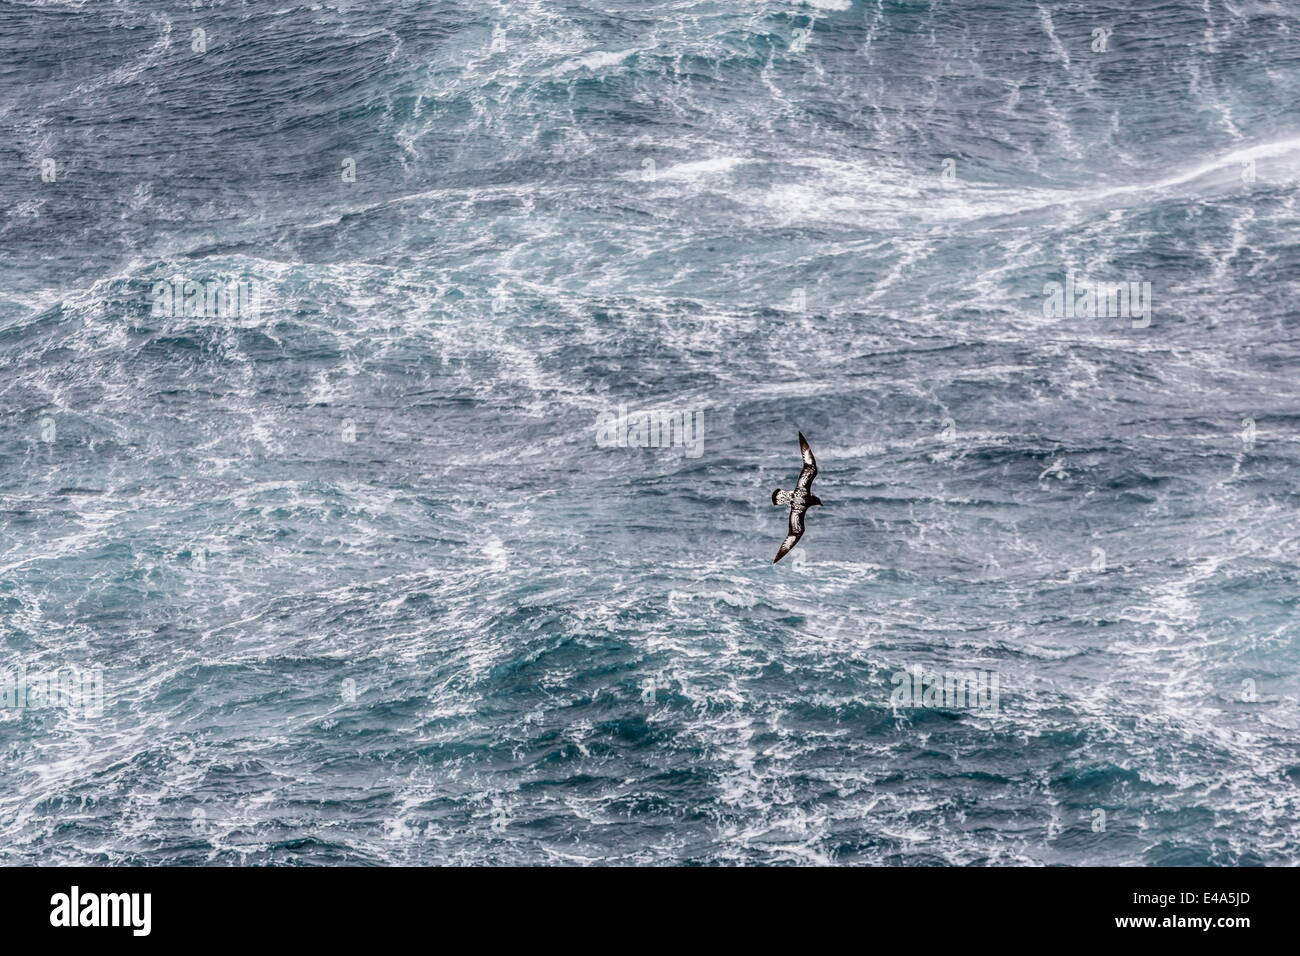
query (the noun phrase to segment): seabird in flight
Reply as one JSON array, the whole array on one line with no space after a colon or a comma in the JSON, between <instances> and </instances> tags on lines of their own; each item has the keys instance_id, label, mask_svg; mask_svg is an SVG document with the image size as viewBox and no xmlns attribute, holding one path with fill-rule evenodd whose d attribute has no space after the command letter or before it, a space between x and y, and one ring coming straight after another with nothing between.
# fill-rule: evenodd
<instances>
[{"instance_id":1,"label":"seabird in flight","mask_svg":"<svg viewBox=\"0 0 1300 956\"><path fill-rule=\"evenodd\" d=\"M811 494L811 485L818 472L815 458L803 434L799 432L799 437L803 466L794 491L774 490L772 494L773 505L789 504L788 533L774 559L773 563L780 561L799 541L804 531L804 516L809 507L821 505L822 501L816 496Z\"/></svg>"}]
</instances>

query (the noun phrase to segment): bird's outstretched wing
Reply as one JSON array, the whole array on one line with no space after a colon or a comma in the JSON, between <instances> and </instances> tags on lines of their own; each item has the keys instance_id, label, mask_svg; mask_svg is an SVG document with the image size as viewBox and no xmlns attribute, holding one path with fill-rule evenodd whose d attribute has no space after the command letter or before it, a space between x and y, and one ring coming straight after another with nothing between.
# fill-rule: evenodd
<instances>
[{"instance_id":1,"label":"bird's outstretched wing","mask_svg":"<svg viewBox=\"0 0 1300 956\"><path fill-rule=\"evenodd\" d=\"M808 493L812 483L818 472L816 462L810 447L801 431L799 437L803 466L797 484L797 490Z\"/></svg>"},{"instance_id":2,"label":"bird's outstretched wing","mask_svg":"<svg viewBox=\"0 0 1300 956\"><path fill-rule=\"evenodd\" d=\"M783 541L774 559L773 563L779 562L799 541L801 535L790 533Z\"/></svg>"},{"instance_id":3,"label":"bird's outstretched wing","mask_svg":"<svg viewBox=\"0 0 1300 956\"><path fill-rule=\"evenodd\" d=\"M788 533L777 553L773 563L779 562L799 541L804 531L804 515L807 509L806 499L794 497L797 493L809 494L812 482L817 474L816 461L805 437L800 431L799 438L803 467L794 493L773 492L773 503L782 503L792 499L788 525Z\"/></svg>"},{"instance_id":4,"label":"bird's outstretched wing","mask_svg":"<svg viewBox=\"0 0 1300 956\"><path fill-rule=\"evenodd\" d=\"M776 563L798 543L804 531L804 516L806 509L792 507L789 514L788 527L788 533L772 563Z\"/></svg>"}]
</instances>

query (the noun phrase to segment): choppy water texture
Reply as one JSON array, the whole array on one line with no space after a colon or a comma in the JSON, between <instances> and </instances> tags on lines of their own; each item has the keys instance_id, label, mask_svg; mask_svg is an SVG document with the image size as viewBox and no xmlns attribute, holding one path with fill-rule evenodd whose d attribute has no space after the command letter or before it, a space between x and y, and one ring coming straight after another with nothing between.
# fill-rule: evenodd
<instances>
[{"instance_id":1,"label":"choppy water texture","mask_svg":"<svg viewBox=\"0 0 1300 956\"><path fill-rule=\"evenodd\" d=\"M1300 6L1264 0L665 2L3 2L0 10L0 667L103 667L104 716L50 708L0 711L0 860L10 863L392 864L397 863L1295 864L1300 856L1296 622L1300 96ZM703 451L598 447L595 421L619 407L705 410ZM913 667L996 672L999 709L891 708L891 674ZM1153 319L1045 317L1043 287L1076 276L1152 283ZM152 314L154 282L246 277L265 306L253 321ZM819 454L821 498L800 548L773 567L785 520L768 495L795 480L800 428Z\"/></svg>"}]
</instances>

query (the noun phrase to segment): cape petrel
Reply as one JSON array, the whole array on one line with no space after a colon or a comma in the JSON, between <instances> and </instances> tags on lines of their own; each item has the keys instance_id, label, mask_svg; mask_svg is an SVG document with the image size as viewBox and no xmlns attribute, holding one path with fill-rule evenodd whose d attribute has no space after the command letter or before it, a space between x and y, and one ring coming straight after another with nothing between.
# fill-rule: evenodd
<instances>
[{"instance_id":1,"label":"cape petrel","mask_svg":"<svg viewBox=\"0 0 1300 956\"><path fill-rule=\"evenodd\" d=\"M821 499L811 493L811 485L818 472L815 458L803 434L799 432L799 439L803 466L794 491L774 490L772 494L772 505L789 504L788 532L777 553L773 563L780 561L799 541L804 531L804 516L809 507L822 505Z\"/></svg>"}]
</instances>

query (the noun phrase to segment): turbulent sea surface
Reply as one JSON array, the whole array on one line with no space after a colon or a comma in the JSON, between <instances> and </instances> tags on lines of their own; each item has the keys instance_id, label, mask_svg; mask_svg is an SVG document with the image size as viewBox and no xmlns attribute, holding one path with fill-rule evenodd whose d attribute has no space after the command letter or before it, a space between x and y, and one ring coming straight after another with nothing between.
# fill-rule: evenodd
<instances>
[{"instance_id":1,"label":"turbulent sea surface","mask_svg":"<svg viewBox=\"0 0 1300 956\"><path fill-rule=\"evenodd\" d=\"M1262 0L663 2L204 2L0 0L0 672L102 671L103 713L9 697L0 718L0 862L119 864L1295 864L1299 862L1300 337L1300 5ZM701 452L598 444L597 419L620 408L701 412ZM1051 314L1044 288L1074 279L1151 283L1151 320ZM896 707L894 676L910 668L996 675L998 707ZM156 283L247 281L261 309L242 318L157 308ZM769 495L795 481L801 429L821 466L803 543L774 566L786 519Z\"/></svg>"}]
</instances>

